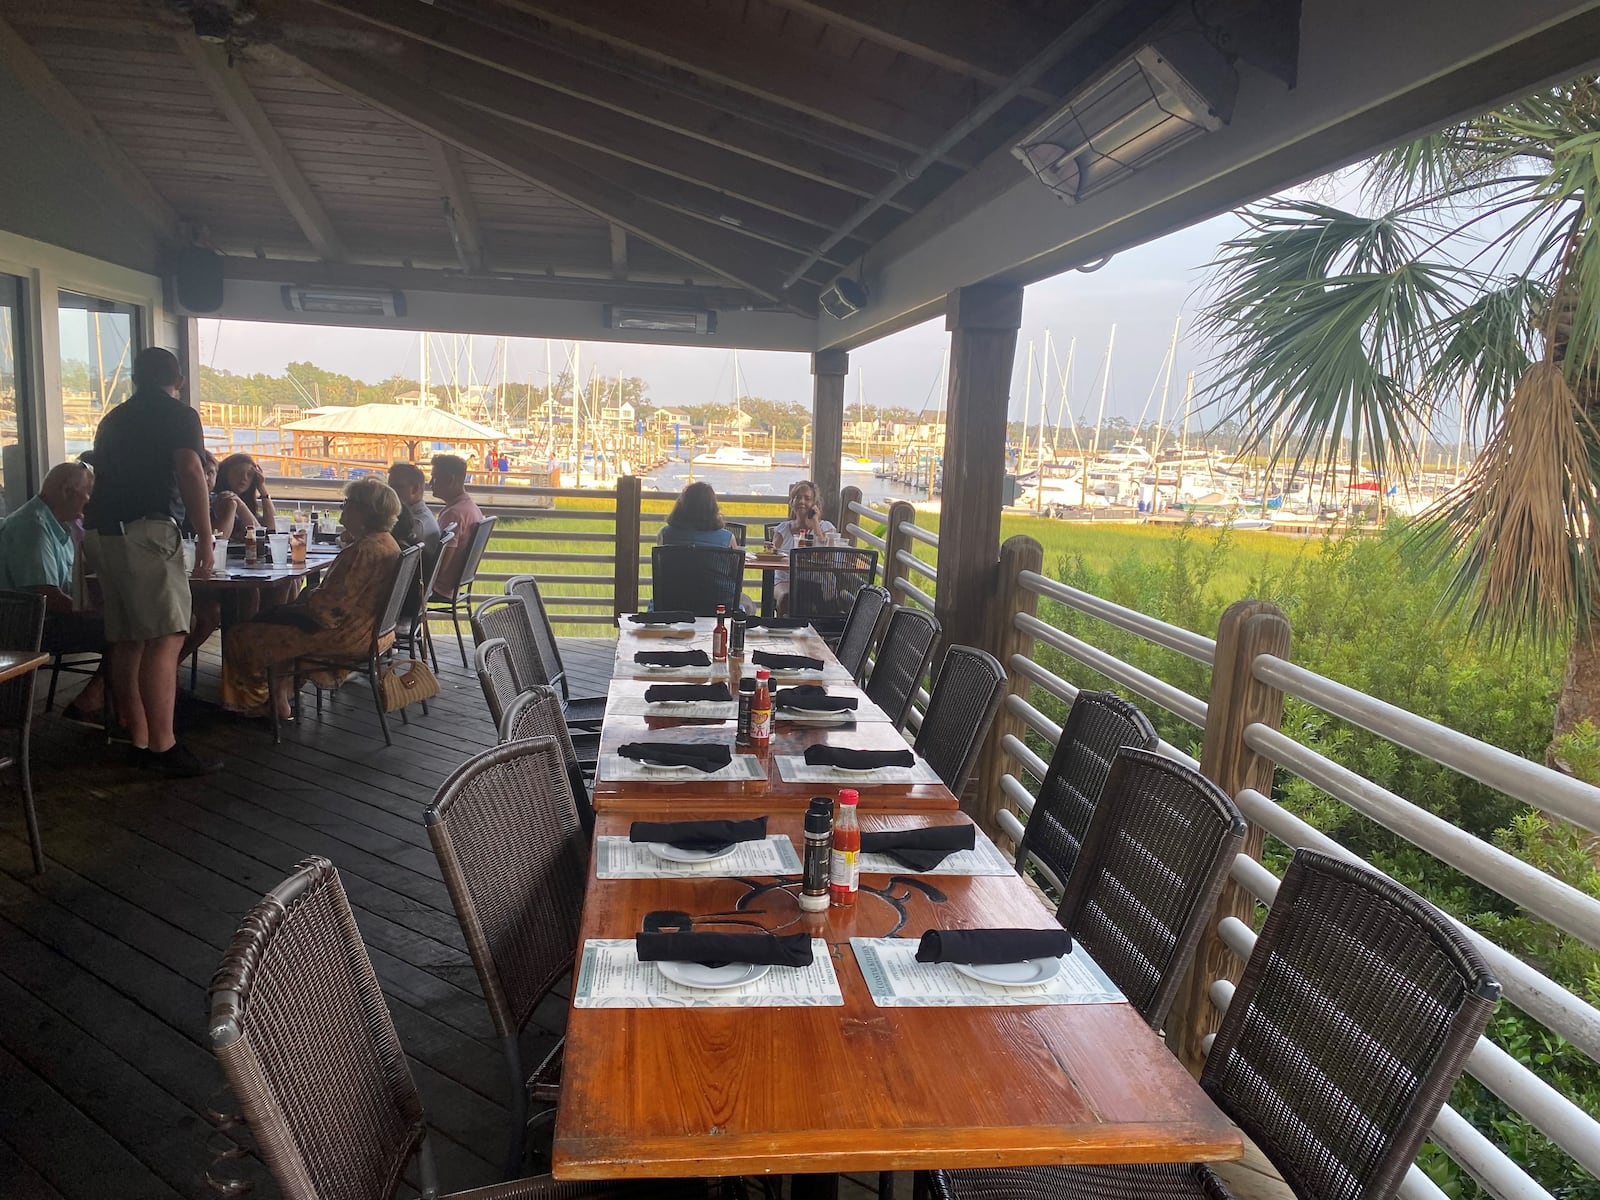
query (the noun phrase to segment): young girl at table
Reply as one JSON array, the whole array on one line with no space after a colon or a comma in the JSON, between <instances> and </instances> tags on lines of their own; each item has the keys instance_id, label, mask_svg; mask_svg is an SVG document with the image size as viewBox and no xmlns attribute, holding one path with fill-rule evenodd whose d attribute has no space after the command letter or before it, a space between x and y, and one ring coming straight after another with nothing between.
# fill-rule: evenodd
<instances>
[{"instance_id":1,"label":"young girl at table","mask_svg":"<svg viewBox=\"0 0 1600 1200\"><path fill-rule=\"evenodd\" d=\"M275 510L260 467L249 454L237 453L224 458L217 468L214 491L213 520L218 521L217 508L231 503L237 512L237 519L233 521L229 535L232 541L244 541L245 529L255 526L270 532L275 531Z\"/></svg>"},{"instance_id":2,"label":"young girl at table","mask_svg":"<svg viewBox=\"0 0 1600 1200\"><path fill-rule=\"evenodd\" d=\"M815 483L810 480L801 480L791 485L789 492L789 517L772 528L772 538L775 551L784 555L801 544L806 534L813 534L818 546L837 533L835 527L821 515L821 507ZM774 596L779 614L785 612L790 581L789 573L785 570L774 572Z\"/></svg>"}]
</instances>

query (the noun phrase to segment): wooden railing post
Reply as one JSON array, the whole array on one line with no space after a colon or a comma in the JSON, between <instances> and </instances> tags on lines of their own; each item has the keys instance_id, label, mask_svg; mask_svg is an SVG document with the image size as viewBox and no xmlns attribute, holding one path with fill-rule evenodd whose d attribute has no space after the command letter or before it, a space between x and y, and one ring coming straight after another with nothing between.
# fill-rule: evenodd
<instances>
[{"instance_id":1,"label":"wooden railing post","mask_svg":"<svg viewBox=\"0 0 1600 1200\"><path fill-rule=\"evenodd\" d=\"M900 601L894 586L895 580L906 579L909 569L896 562L896 552L901 549L911 550L911 539L902 532L902 526L915 523L915 508L907 501L896 501L891 505L884 539L886 547L881 577L883 586L889 590L896 603Z\"/></svg>"},{"instance_id":2,"label":"wooden railing post","mask_svg":"<svg viewBox=\"0 0 1600 1200\"><path fill-rule=\"evenodd\" d=\"M1291 628L1280 608L1263 601L1248 599L1235 602L1224 613L1219 624L1200 771L1232 797L1247 787L1271 795L1274 763L1245 745L1244 730L1258 722L1275 730L1282 724L1283 693L1254 679L1252 663L1262 653L1288 658ZM1217 935L1217 924L1228 915L1254 927L1255 899L1229 879L1198 949L1187 980L1167 1024L1173 1050L1197 1075L1204 1061L1202 1042L1221 1021L1206 995L1212 981L1221 977L1237 982L1243 967ZM1248 829L1241 852L1259 861L1265 832L1253 825Z\"/></svg>"},{"instance_id":3,"label":"wooden railing post","mask_svg":"<svg viewBox=\"0 0 1600 1200\"><path fill-rule=\"evenodd\" d=\"M1031 682L1009 668L1013 655L1031 656L1033 636L1017 628L1013 617L1019 612L1036 616L1038 595L1021 587L1017 578L1022 571L1040 572L1043 561L1043 546L1030 536L1015 535L1002 544L999 563L999 591L992 608L992 620L986 647L1007 670L1007 694L1027 698L1031 691ZM1000 745L1006 733L1025 738L1026 727L1021 718L1009 712L1003 702L979 758L968 797L962 797L962 807L992 837L998 835L997 815L1004 803L1000 785L1001 776L1006 773L1006 756Z\"/></svg>"},{"instance_id":4,"label":"wooden railing post","mask_svg":"<svg viewBox=\"0 0 1600 1200\"><path fill-rule=\"evenodd\" d=\"M859 523L858 516L851 511L850 504L862 502L862 490L852 484L841 488L839 506L839 518L835 525L840 533L848 538L850 546L856 544L855 537L846 533L846 526L853 522Z\"/></svg>"},{"instance_id":5,"label":"wooden railing post","mask_svg":"<svg viewBox=\"0 0 1600 1200\"><path fill-rule=\"evenodd\" d=\"M618 478L616 489L614 573L614 616L639 611L639 564L641 537L641 479L630 474Z\"/></svg>"}]
</instances>

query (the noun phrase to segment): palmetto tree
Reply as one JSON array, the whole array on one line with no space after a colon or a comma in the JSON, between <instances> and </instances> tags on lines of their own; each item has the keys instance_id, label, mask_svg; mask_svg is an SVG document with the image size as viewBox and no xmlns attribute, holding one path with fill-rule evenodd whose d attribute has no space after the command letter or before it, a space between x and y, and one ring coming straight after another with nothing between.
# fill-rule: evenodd
<instances>
[{"instance_id":1,"label":"palmetto tree","mask_svg":"<svg viewBox=\"0 0 1600 1200\"><path fill-rule=\"evenodd\" d=\"M1347 438L1352 462L1370 459L1380 475L1404 472L1416 455L1413 429L1426 428L1441 407L1463 405L1467 423L1488 430L1483 453L1461 484L1420 519L1414 548L1453 562L1450 601L1493 637L1565 638L1569 661L1556 716L1558 733L1585 717L1600 720L1600 572L1592 540L1600 531L1600 82L1586 77L1440 131L1367 163L1366 213L1306 200L1277 197L1242 211L1246 230L1219 250L1201 323L1220 347L1213 397L1246 425L1249 443L1298 467L1323 467Z\"/></svg>"}]
</instances>

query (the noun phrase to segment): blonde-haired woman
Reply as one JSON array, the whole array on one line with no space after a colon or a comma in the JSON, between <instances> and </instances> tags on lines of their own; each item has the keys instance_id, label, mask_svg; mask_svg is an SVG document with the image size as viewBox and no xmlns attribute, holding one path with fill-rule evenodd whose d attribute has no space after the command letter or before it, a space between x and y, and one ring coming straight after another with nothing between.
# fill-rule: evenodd
<instances>
[{"instance_id":1,"label":"blonde-haired woman","mask_svg":"<svg viewBox=\"0 0 1600 1200\"><path fill-rule=\"evenodd\" d=\"M267 668L307 656L363 655L371 640L378 598L388 596L400 548L390 533L402 508L396 493L377 477L367 477L348 484L341 516L345 545L319 587L231 631L229 661L224 664L225 690L234 707L252 715L267 715ZM289 717L293 683L292 669L277 676L273 702L281 719ZM337 686L346 673L318 672L311 676L320 686Z\"/></svg>"}]
</instances>

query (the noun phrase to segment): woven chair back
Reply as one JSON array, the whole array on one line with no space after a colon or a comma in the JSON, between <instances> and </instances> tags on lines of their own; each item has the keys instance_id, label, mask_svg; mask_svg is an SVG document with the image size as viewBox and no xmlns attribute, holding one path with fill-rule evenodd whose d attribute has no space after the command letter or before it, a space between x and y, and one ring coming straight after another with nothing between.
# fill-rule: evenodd
<instances>
[{"instance_id":1,"label":"woven chair back","mask_svg":"<svg viewBox=\"0 0 1600 1200\"><path fill-rule=\"evenodd\" d=\"M933 767L946 787L959 798L968 782L984 740L1002 702L1006 682L1005 671L994 655L970 646L952 645L945 653L913 748Z\"/></svg>"},{"instance_id":2,"label":"woven chair back","mask_svg":"<svg viewBox=\"0 0 1600 1200\"><path fill-rule=\"evenodd\" d=\"M445 782L424 818L498 1035L514 1037L527 1022L540 1000L573 967L588 856L560 745L547 736L503 744L470 759Z\"/></svg>"},{"instance_id":3,"label":"woven chair back","mask_svg":"<svg viewBox=\"0 0 1600 1200\"><path fill-rule=\"evenodd\" d=\"M545 673L531 616L521 596L504 595L489 598L475 607L470 619L474 643L480 645L487 640L501 639L506 642L514 668L517 687L504 698L508 700L524 687L550 682Z\"/></svg>"},{"instance_id":4,"label":"woven chair back","mask_svg":"<svg viewBox=\"0 0 1600 1200\"><path fill-rule=\"evenodd\" d=\"M489 542L498 518L491 515L472 527L457 591L458 596L463 589L470 595L471 585L475 582Z\"/></svg>"},{"instance_id":5,"label":"woven chair back","mask_svg":"<svg viewBox=\"0 0 1600 1200\"><path fill-rule=\"evenodd\" d=\"M1184 979L1193 954L1245 832L1246 822L1229 797L1199 772L1157 753L1123 748L1116 755L1056 916L1153 1027L1160 1028Z\"/></svg>"},{"instance_id":6,"label":"woven chair back","mask_svg":"<svg viewBox=\"0 0 1600 1200\"><path fill-rule=\"evenodd\" d=\"M1066 885L1114 758L1123 746L1153 751L1159 741L1152 724L1136 706L1109 692L1080 691L1073 702L1018 848L1016 866L1022 872L1030 858L1043 867L1058 895Z\"/></svg>"},{"instance_id":7,"label":"woven chair back","mask_svg":"<svg viewBox=\"0 0 1600 1200\"><path fill-rule=\"evenodd\" d=\"M1364 867L1312 851L1297 851L1283 879L1204 1067L1200 1083L1225 1112L1259 1145L1297 1196L1385 1198L1395 1194L1495 1007L1500 988L1478 951L1442 914L1408 890Z\"/></svg>"},{"instance_id":8,"label":"woven chair back","mask_svg":"<svg viewBox=\"0 0 1600 1200\"><path fill-rule=\"evenodd\" d=\"M36 652L41 648L47 601L43 595L17 591L0 591L0 650L27 652ZM35 673L31 672L4 684L0 684L0 729L20 729L31 715Z\"/></svg>"},{"instance_id":9,"label":"woven chair back","mask_svg":"<svg viewBox=\"0 0 1600 1200\"><path fill-rule=\"evenodd\" d=\"M865 668L878 627L892 603L891 593L882 586L869 583L861 587L857 592L835 649L837 660L852 677L859 680Z\"/></svg>"},{"instance_id":10,"label":"woven chair back","mask_svg":"<svg viewBox=\"0 0 1600 1200\"><path fill-rule=\"evenodd\" d=\"M509 706L521 690L509 645L504 638L489 638L477 643L475 653L477 674L491 718L498 729Z\"/></svg>"},{"instance_id":11,"label":"woven chair back","mask_svg":"<svg viewBox=\"0 0 1600 1200\"><path fill-rule=\"evenodd\" d=\"M423 1113L415 1084L337 872L325 858L309 858L247 913L210 985L208 1031L213 1050L251 1128L261 1156L288 1200L368 1200L392 1196L424 1133Z\"/></svg>"},{"instance_id":12,"label":"woven chair back","mask_svg":"<svg viewBox=\"0 0 1600 1200\"><path fill-rule=\"evenodd\" d=\"M438 550L426 577L424 594L425 598L433 596L435 586L440 576L441 566L444 561L447 548L453 544L457 537L457 532L453 527L443 532L441 537Z\"/></svg>"},{"instance_id":13,"label":"woven chair back","mask_svg":"<svg viewBox=\"0 0 1600 1200\"><path fill-rule=\"evenodd\" d=\"M688 611L701 615L714 615L718 605L724 606L731 613L739 607L742 596L745 555L743 549L699 546L654 546L652 550L652 596L655 609Z\"/></svg>"},{"instance_id":14,"label":"woven chair back","mask_svg":"<svg viewBox=\"0 0 1600 1200\"><path fill-rule=\"evenodd\" d=\"M836 632L841 629L853 606L857 592L874 582L877 564L877 550L864 548L812 546L790 550L790 578L786 612L792 617L809 619L820 628Z\"/></svg>"},{"instance_id":15,"label":"woven chair back","mask_svg":"<svg viewBox=\"0 0 1600 1200\"><path fill-rule=\"evenodd\" d=\"M574 805L586 834L593 831L593 812L588 789L566 721L561 697L555 689L547 686L535 686L525 690L508 703L498 723L499 740L502 744L532 738L553 737L560 748Z\"/></svg>"},{"instance_id":16,"label":"woven chair back","mask_svg":"<svg viewBox=\"0 0 1600 1200\"><path fill-rule=\"evenodd\" d=\"M564 699L569 695L566 673L555 634L537 582L532 574L515 576L506 581L506 594L520 597L527 608L540 661L543 666L542 682L560 688Z\"/></svg>"},{"instance_id":17,"label":"woven chair back","mask_svg":"<svg viewBox=\"0 0 1600 1200\"><path fill-rule=\"evenodd\" d=\"M900 606L892 613L880 645L878 654L864 690L869 699L882 708L897 727L904 723L933 652L940 628L939 621L921 609Z\"/></svg>"}]
</instances>

